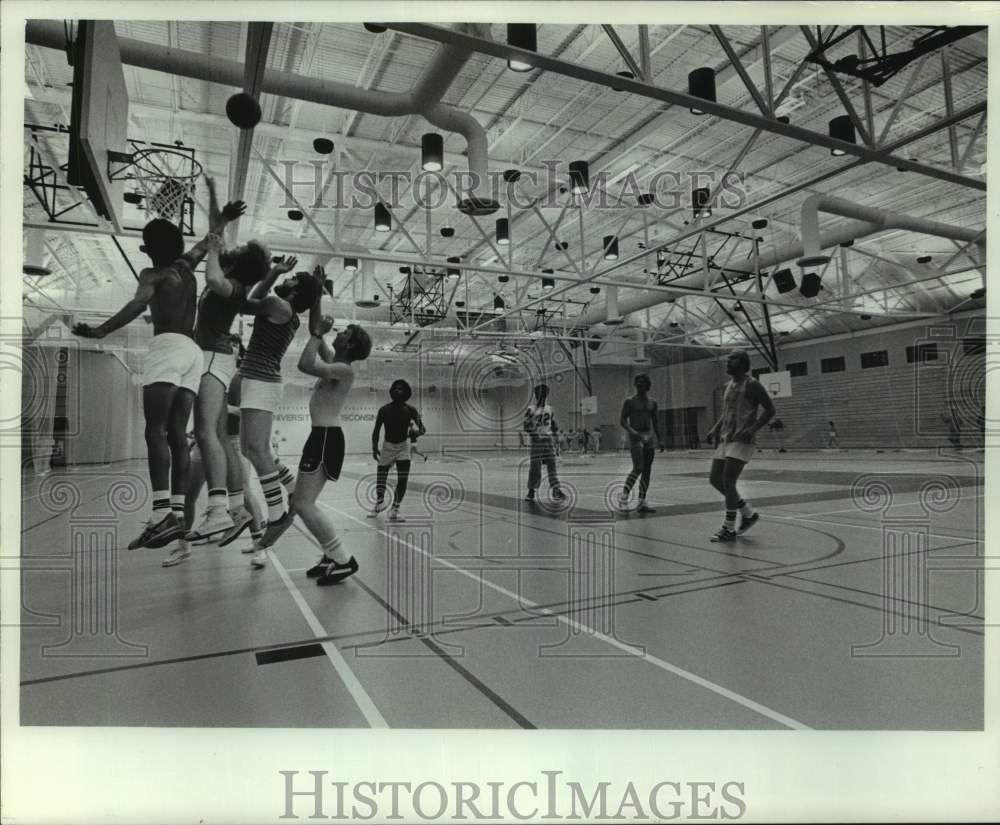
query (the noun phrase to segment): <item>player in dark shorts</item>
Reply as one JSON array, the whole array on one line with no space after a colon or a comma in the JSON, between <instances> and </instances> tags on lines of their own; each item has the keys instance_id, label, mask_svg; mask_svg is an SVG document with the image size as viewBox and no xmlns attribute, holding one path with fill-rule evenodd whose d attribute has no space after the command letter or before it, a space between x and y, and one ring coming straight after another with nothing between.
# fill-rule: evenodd
<instances>
[{"instance_id":1,"label":"player in dark shorts","mask_svg":"<svg viewBox=\"0 0 1000 825\"><path fill-rule=\"evenodd\" d=\"M241 449L257 473L265 498L269 523L261 544L269 547L291 523L292 516L284 507L282 493L283 484L292 493L295 481L289 470L278 463L271 446L271 432L274 412L281 400L282 390L281 362L300 324L299 314L308 311L321 293L322 282L317 283L314 277L302 272L288 278L274 288L274 295L267 295L281 271L273 268L268 276L254 287L247 299L247 312L255 315L254 328L239 371L242 377L241 422Z\"/></svg>"},{"instance_id":2,"label":"player in dark shorts","mask_svg":"<svg viewBox=\"0 0 1000 825\"><path fill-rule=\"evenodd\" d=\"M317 378L310 401L311 431L304 446L300 462L293 507L309 531L321 546L323 554L319 562L307 571L307 577L315 578L320 586L336 584L359 570L357 560L345 550L330 519L317 505L316 500L328 480L338 480L346 449L340 423L340 414L354 381L353 363L368 358L372 346L370 338L362 327L351 324L337 334L331 352L322 337L332 328L332 320L320 316L320 298L325 275L321 266L314 271L315 299L309 318L310 339L302 353L298 366L301 371Z\"/></svg>"},{"instance_id":3,"label":"player in dark shorts","mask_svg":"<svg viewBox=\"0 0 1000 825\"><path fill-rule=\"evenodd\" d=\"M657 446L661 452L666 448L659 430L657 403L647 395L652 387L648 375L640 374L634 380L636 395L624 401L619 424L626 430L633 467L627 478L618 502L621 509L627 508L630 494L637 479L639 480L639 498L636 512L645 514L655 513L655 509L647 505L646 499L651 473L651 469Z\"/></svg>"},{"instance_id":4,"label":"player in dark shorts","mask_svg":"<svg viewBox=\"0 0 1000 825\"><path fill-rule=\"evenodd\" d=\"M202 521L185 536L190 541L217 538L234 526L234 520L245 526L251 519L244 504L241 482L231 494L227 488L226 431L226 394L236 372L236 361L229 330L237 315L244 310L248 290L268 274L271 253L258 241L251 241L233 250L225 251L219 238L206 253L206 286L199 300L194 337L203 354L203 369L194 409L195 431L208 485L208 505ZM210 204L216 203L214 183L208 178ZM241 468L236 466L237 478L242 475ZM294 264L293 258L286 270L291 269Z\"/></svg>"},{"instance_id":5,"label":"player in dark shorts","mask_svg":"<svg viewBox=\"0 0 1000 825\"><path fill-rule=\"evenodd\" d=\"M523 428L528 434L530 441L530 452L528 482L528 490L524 501L531 503L535 501L535 493L541 481L541 465L545 464L548 479L553 498L560 502L565 497L560 488L555 459L557 453L556 440L558 436L558 427L551 407L546 402L549 390L548 385L540 384L533 389L535 404L529 404L525 412Z\"/></svg>"},{"instance_id":6,"label":"player in dark shorts","mask_svg":"<svg viewBox=\"0 0 1000 825\"><path fill-rule=\"evenodd\" d=\"M190 553L184 537L184 502L188 484L189 455L186 433L202 370L202 354L193 338L198 288L193 270L208 250L209 241L205 238L185 253L183 236L179 227L163 219L154 219L144 226L142 251L150 257L153 265L140 271L136 294L121 310L95 328L83 323L74 324L72 331L81 337L102 338L139 317L149 306L154 335L143 366L143 407L153 512L142 534L129 545L129 549L144 547L159 548L179 539L180 544L163 563L166 567L184 560ZM236 200L219 211L213 205L209 217L210 235L220 234L228 223L243 214L246 205Z\"/></svg>"},{"instance_id":7,"label":"player in dark shorts","mask_svg":"<svg viewBox=\"0 0 1000 825\"><path fill-rule=\"evenodd\" d=\"M411 428L415 427L418 435L423 435L426 431L418 411L407 402L413 394L410 385L404 379L396 379L388 390L392 401L379 409L372 433L372 454L377 463L376 502L369 517L374 517L385 508L384 497L389 470L395 463L397 474L397 481L389 517L390 521L403 521L399 514L399 509L406 492L411 465L410 453L411 449L410 436ZM379 434L385 427L385 440L379 448Z\"/></svg>"}]
</instances>

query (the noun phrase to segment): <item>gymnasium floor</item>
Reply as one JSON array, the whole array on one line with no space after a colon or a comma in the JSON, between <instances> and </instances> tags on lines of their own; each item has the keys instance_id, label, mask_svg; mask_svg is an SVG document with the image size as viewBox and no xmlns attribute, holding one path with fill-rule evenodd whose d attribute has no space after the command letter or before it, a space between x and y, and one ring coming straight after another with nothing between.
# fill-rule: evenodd
<instances>
[{"instance_id":1,"label":"gymnasium floor","mask_svg":"<svg viewBox=\"0 0 1000 825\"><path fill-rule=\"evenodd\" d=\"M303 574L319 555L311 539L295 525L280 541L266 570L251 571L242 540L227 548L195 547L192 559L177 568L161 568L165 550L106 551L118 539L122 547L139 532L147 506L129 499L128 479L145 488L142 462L24 477L22 517L24 552L20 701L23 725L466 728L975 730L983 728L982 453L761 452L747 469L741 491L761 510L761 522L729 546L708 542L721 520L721 502L706 480L710 451L657 454L650 497L656 515L610 515L606 504L629 467L619 453L563 457L559 470L572 491L569 509L557 510L547 499L534 506L520 502L527 470L521 453L434 456L415 467L400 526L364 517L374 473L371 461L349 458L340 483L328 485L321 501L362 566L359 574L337 587L319 588Z\"/></svg>"}]
</instances>

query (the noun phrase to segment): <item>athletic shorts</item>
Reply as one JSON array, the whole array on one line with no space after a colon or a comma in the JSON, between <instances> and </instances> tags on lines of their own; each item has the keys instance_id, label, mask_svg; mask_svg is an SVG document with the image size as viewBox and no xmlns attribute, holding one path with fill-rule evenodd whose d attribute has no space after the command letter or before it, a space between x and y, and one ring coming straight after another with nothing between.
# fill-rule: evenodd
<instances>
[{"instance_id":1,"label":"athletic shorts","mask_svg":"<svg viewBox=\"0 0 1000 825\"><path fill-rule=\"evenodd\" d=\"M265 411L273 413L276 409L281 400L283 392L283 386L281 382L267 382L243 377L242 382L241 410L252 409Z\"/></svg>"},{"instance_id":2,"label":"athletic shorts","mask_svg":"<svg viewBox=\"0 0 1000 825\"><path fill-rule=\"evenodd\" d=\"M164 383L187 389L197 394L202 368L202 353L199 347L190 337L177 333L164 333L154 336L144 360L142 372L142 387L158 383Z\"/></svg>"},{"instance_id":3,"label":"athletic shorts","mask_svg":"<svg viewBox=\"0 0 1000 825\"><path fill-rule=\"evenodd\" d=\"M238 437L240 433L240 422L241 424L240 408L229 404L227 414L227 434L231 437L236 437L238 442Z\"/></svg>"},{"instance_id":4,"label":"athletic shorts","mask_svg":"<svg viewBox=\"0 0 1000 825\"><path fill-rule=\"evenodd\" d=\"M343 432L339 426L329 427L321 427L313 426L305 444L299 466L300 472L309 473L317 471L322 466L328 480L338 480L344 460L345 448L345 442Z\"/></svg>"},{"instance_id":5,"label":"athletic shorts","mask_svg":"<svg viewBox=\"0 0 1000 825\"><path fill-rule=\"evenodd\" d=\"M393 442L383 441L379 454L378 466L383 467L391 466L395 461L407 461L411 459L410 450L410 442L406 441L398 443Z\"/></svg>"},{"instance_id":6,"label":"athletic shorts","mask_svg":"<svg viewBox=\"0 0 1000 825\"><path fill-rule=\"evenodd\" d=\"M215 377L221 382L224 389L228 389L230 383L236 372L236 364L235 355L231 353L222 353L202 350L203 360L202 375L209 374Z\"/></svg>"},{"instance_id":7,"label":"athletic shorts","mask_svg":"<svg viewBox=\"0 0 1000 825\"><path fill-rule=\"evenodd\" d=\"M749 462L754 453L756 448L754 444L737 441L729 442L722 440L719 443L712 457L715 460L723 460L727 458L732 458L741 461L745 463Z\"/></svg>"}]
</instances>

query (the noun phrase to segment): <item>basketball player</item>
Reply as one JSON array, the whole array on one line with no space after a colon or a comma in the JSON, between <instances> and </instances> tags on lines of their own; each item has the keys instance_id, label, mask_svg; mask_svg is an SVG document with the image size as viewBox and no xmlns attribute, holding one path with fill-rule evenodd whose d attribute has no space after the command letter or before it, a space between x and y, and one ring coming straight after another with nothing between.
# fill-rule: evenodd
<instances>
[{"instance_id":1,"label":"basketball player","mask_svg":"<svg viewBox=\"0 0 1000 825\"><path fill-rule=\"evenodd\" d=\"M315 503L327 480L338 480L344 458L345 444L340 422L340 414L354 380L353 362L366 359L371 351L371 339L362 327L351 324L336 335L330 360L322 354L329 350L322 336L332 328L332 320L320 317L320 297L325 277L322 267L317 267L314 273L315 299L309 318L310 339L302 353L298 366L300 371L318 378L310 400L311 432L304 446L300 462L293 507L309 531L320 544L323 554L319 562L307 571L307 577L315 578L319 586L334 585L357 572L359 563L344 549L331 521Z\"/></svg>"},{"instance_id":2,"label":"basketball player","mask_svg":"<svg viewBox=\"0 0 1000 825\"><path fill-rule=\"evenodd\" d=\"M195 406L195 431L208 485L208 505L202 522L186 536L188 540L213 539L234 527L234 518L243 526L249 523L251 516L244 505L241 482L231 497L227 490L227 462L225 449L227 424L226 395L236 372L236 360L229 330L237 314L244 309L248 290L268 274L270 254L266 247L254 240L231 251L222 251L221 238L206 254L206 287L199 301L194 337L203 352L203 369ZM292 258L273 267L281 274L293 268L296 260ZM215 203L215 184L208 178L210 205ZM240 479L242 468L237 462L235 479Z\"/></svg>"},{"instance_id":3,"label":"basketball player","mask_svg":"<svg viewBox=\"0 0 1000 825\"><path fill-rule=\"evenodd\" d=\"M153 513L141 535L129 544L129 549L162 547L178 539L183 540L164 564L176 557L180 562L190 554L184 535L184 502L188 484L189 456L186 433L202 370L202 353L193 338L197 297L197 287L194 270L209 248L211 236L222 232L227 223L240 217L246 208L242 201L228 202L220 212L213 203L209 216L209 235L185 253L183 236L179 227L164 219L153 219L143 229L143 252L151 258L152 266L140 271L136 293L121 310L95 328L83 323L74 324L72 331L78 336L99 339L131 322L149 307L153 326L153 338L143 366L142 382L145 431L152 496Z\"/></svg>"},{"instance_id":4,"label":"basketball player","mask_svg":"<svg viewBox=\"0 0 1000 825\"><path fill-rule=\"evenodd\" d=\"M828 449L839 449L839 441L837 431L833 421L829 421L828 424L829 429L828 432Z\"/></svg>"},{"instance_id":5,"label":"basketball player","mask_svg":"<svg viewBox=\"0 0 1000 825\"><path fill-rule=\"evenodd\" d=\"M389 392L391 401L379 409L372 433L372 454L377 463L376 502L369 517L374 517L385 508L384 497L389 468L396 464L397 481L389 514L389 521L403 521L399 514L399 509L406 492L411 465L410 454L411 450L410 437L411 428L415 427L417 435L424 435L426 431L418 411L407 403L412 395L412 389L404 379L397 379L391 386ZM380 449L379 434L384 426L385 438Z\"/></svg>"},{"instance_id":6,"label":"basketball player","mask_svg":"<svg viewBox=\"0 0 1000 825\"><path fill-rule=\"evenodd\" d=\"M541 481L541 467L544 462L553 498L561 501L564 497L560 487L555 463L556 449L555 435L559 431L551 408L546 402L549 390L547 385L541 384L534 387L535 404L529 404L525 413L523 428L530 440L530 459L528 481L528 490L524 500L533 503L535 499L535 493Z\"/></svg>"},{"instance_id":7,"label":"basketball player","mask_svg":"<svg viewBox=\"0 0 1000 825\"><path fill-rule=\"evenodd\" d=\"M255 316L254 329L239 371L242 378L241 421L241 449L257 473L265 498L269 523L261 544L269 547L291 523L291 514L283 508L281 485L294 492L294 477L284 465L279 466L270 444L273 415L282 395L281 361L299 326L299 314L308 311L319 297L321 288L317 286L316 278L302 272L286 279L274 289L274 295L267 295L282 269L273 267L267 277L253 288L247 300L247 311Z\"/></svg>"},{"instance_id":8,"label":"basketball player","mask_svg":"<svg viewBox=\"0 0 1000 825\"><path fill-rule=\"evenodd\" d=\"M619 422L627 434L632 462L632 469L626 479L624 488L619 499L619 508L626 509L634 483L639 479L639 496L637 513L649 514L657 512L645 502L651 475L651 469L657 446L661 452L666 448L659 430L657 402L648 396L651 386L651 381L648 375L640 374L633 379L637 394L624 402Z\"/></svg>"},{"instance_id":9,"label":"basketball player","mask_svg":"<svg viewBox=\"0 0 1000 825\"><path fill-rule=\"evenodd\" d=\"M738 494L737 481L753 454L755 434L775 416L775 408L769 394L760 383L749 375L750 361L746 352L735 350L727 358L727 372L731 377L724 390L722 415L706 436L709 441L715 436L717 443L711 466L710 484L725 497L725 518L723 526L712 538L712 542L727 542L751 528L759 519L759 514ZM742 516L738 530L735 523L737 509ZM763 414L758 418L758 408L763 408Z\"/></svg>"}]
</instances>

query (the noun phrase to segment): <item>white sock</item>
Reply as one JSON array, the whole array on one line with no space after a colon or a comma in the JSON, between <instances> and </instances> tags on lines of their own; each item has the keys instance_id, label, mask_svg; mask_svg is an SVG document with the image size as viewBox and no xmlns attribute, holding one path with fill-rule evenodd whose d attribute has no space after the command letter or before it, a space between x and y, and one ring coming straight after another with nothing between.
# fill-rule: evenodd
<instances>
[{"instance_id":1,"label":"white sock","mask_svg":"<svg viewBox=\"0 0 1000 825\"><path fill-rule=\"evenodd\" d=\"M332 558L337 564L347 564L350 560L350 556L343 547L339 537L335 537L331 542L323 545L323 553L326 558Z\"/></svg>"}]
</instances>

